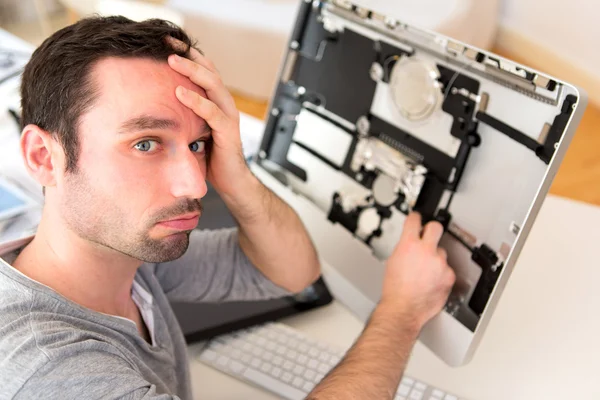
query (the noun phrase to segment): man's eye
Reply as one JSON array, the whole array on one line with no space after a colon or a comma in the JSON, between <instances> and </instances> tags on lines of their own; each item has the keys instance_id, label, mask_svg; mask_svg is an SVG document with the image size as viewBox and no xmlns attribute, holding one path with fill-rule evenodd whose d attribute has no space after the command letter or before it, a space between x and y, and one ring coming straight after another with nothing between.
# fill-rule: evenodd
<instances>
[{"instance_id":1,"label":"man's eye","mask_svg":"<svg viewBox=\"0 0 600 400\"><path fill-rule=\"evenodd\" d=\"M153 140L145 140L136 144L134 147L139 150L143 152L150 152L156 150L157 145L158 145L157 141Z\"/></svg>"},{"instance_id":2,"label":"man's eye","mask_svg":"<svg viewBox=\"0 0 600 400\"><path fill-rule=\"evenodd\" d=\"M197 153L200 153L204 151L206 146L206 141L204 140L197 140L189 145L190 150Z\"/></svg>"}]
</instances>

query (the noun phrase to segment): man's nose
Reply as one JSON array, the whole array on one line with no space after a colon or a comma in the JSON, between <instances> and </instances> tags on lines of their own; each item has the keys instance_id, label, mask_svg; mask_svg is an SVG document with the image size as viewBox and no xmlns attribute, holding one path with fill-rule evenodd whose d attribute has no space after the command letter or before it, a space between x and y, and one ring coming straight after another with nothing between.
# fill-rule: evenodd
<instances>
[{"instance_id":1,"label":"man's nose","mask_svg":"<svg viewBox=\"0 0 600 400\"><path fill-rule=\"evenodd\" d=\"M176 197L199 199L205 196L207 192L206 176L205 160L200 160L191 152L188 151L183 154L179 154L173 162L169 172L169 179L171 183L171 191L173 196Z\"/></svg>"}]
</instances>

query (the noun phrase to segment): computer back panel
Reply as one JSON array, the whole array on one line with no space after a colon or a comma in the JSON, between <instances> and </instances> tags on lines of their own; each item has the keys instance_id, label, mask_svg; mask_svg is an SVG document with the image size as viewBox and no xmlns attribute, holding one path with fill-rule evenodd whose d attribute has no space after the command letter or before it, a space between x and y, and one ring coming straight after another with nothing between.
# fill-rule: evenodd
<instances>
[{"instance_id":1,"label":"computer back panel","mask_svg":"<svg viewBox=\"0 0 600 400\"><path fill-rule=\"evenodd\" d=\"M440 245L448 251L448 261L455 271L458 279L443 313L424 328L420 339L449 364L460 365L470 358L484 330L585 107L585 97L577 88L534 70L441 35L419 29L344 1L302 2L270 109L266 128L257 161L258 169L277 179L270 186L298 210L331 274L357 290L369 304L358 313L364 318L379 299L385 261L399 239L406 214L415 209L427 220L439 220L446 229ZM335 284L330 284L336 297L356 309L356 297L335 289Z\"/></svg>"}]
</instances>

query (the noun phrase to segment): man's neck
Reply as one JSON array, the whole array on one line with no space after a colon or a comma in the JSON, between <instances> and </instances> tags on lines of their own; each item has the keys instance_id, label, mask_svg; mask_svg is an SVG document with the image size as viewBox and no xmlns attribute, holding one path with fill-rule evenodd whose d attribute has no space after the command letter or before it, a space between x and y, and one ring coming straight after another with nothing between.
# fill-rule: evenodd
<instances>
[{"instance_id":1,"label":"man's neck","mask_svg":"<svg viewBox=\"0 0 600 400\"><path fill-rule=\"evenodd\" d=\"M13 264L14 267L29 277L53 289L65 297L87 308L104 313L131 318L133 313L137 312L131 298L131 288L135 274L141 262L114 250L83 239L69 229L59 217L44 214L36 234L32 242L24 248Z\"/></svg>"}]
</instances>

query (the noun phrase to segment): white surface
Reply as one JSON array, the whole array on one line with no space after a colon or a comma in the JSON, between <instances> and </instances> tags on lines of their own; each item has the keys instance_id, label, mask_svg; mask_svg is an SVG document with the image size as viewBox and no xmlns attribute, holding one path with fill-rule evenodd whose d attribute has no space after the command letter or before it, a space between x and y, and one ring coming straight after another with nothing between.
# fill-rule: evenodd
<instances>
[{"instance_id":1,"label":"white surface","mask_svg":"<svg viewBox=\"0 0 600 400\"><path fill-rule=\"evenodd\" d=\"M297 117L297 126L293 136L293 140L306 146L316 151L322 156L335 165L341 168L344 162L352 141L352 136L340 128L309 111L301 110Z\"/></svg>"},{"instance_id":2,"label":"white surface","mask_svg":"<svg viewBox=\"0 0 600 400\"><path fill-rule=\"evenodd\" d=\"M219 70L225 83L231 88L244 94L259 98L269 98L273 91L281 61L285 52L286 44L296 17L296 10L301 0L222 0L218 2L207 0L169 0L164 4L184 14L186 31L198 40L198 45L215 64ZM413 22L419 25L486 49L491 45L495 31L498 10L498 0L479 1L475 0L429 0L424 3L412 1L366 0L357 0L357 4L376 7L390 11L404 21Z\"/></svg>"},{"instance_id":3,"label":"white surface","mask_svg":"<svg viewBox=\"0 0 600 400\"><path fill-rule=\"evenodd\" d=\"M126 17L135 21L141 21L153 18L160 18L171 22L183 28L183 15L172 9L158 5L146 3L141 1L121 0L100 0L95 2L94 7L94 11L101 15L109 16L110 15L121 15Z\"/></svg>"},{"instance_id":4,"label":"white surface","mask_svg":"<svg viewBox=\"0 0 600 400\"><path fill-rule=\"evenodd\" d=\"M481 344L471 363L466 366L454 369L444 364L420 344L415 347L406 374L471 400L593 399L600 398L600 388L597 384L597 376L600 369L600 318L597 317L600 301L597 291L600 273L596 260L597 239L600 235L600 208L551 196L545 202ZM306 334L335 345L348 347L361 332L363 325L347 310L336 302L328 306L282 321ZM191 363L192 381L196 399L275 399L276 397L213 370L192 359ZM190 346L190 355L198 354L199 345Z\"/></svg>"},{"instance_id":5,"label":"white surface","mask_svg":"<svg viewBox=\"0 0 600 400\"><path fill-rule=\"evenodd\" d=\"M600 78L600 52L596 51L600 34L600 25L597 20L600 13L600 3L596 1L582 0L565 1L557 0L548 0L541 2L537 0L504 0L500 19L501 24L540 44L579 67L588 71L596 77Z\"/></svg>"}]
</instances>

